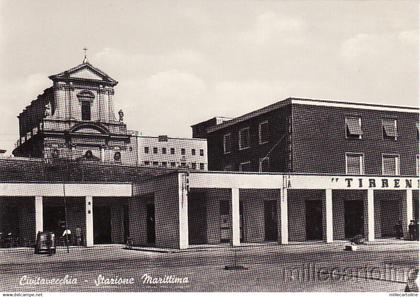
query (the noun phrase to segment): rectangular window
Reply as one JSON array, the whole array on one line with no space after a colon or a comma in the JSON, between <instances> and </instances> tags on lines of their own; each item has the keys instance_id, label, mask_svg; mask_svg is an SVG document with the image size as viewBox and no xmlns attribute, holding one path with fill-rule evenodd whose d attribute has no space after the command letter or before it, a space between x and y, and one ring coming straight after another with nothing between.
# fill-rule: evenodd
<instances>
[{"instance_id":1,"label":"rectangular window","mask_svg":"<svg viewBox=\"0 0 420 297\"><path fill-rule=\"evenodd\" d=\"M346 138L352 138L361 139L363 134L362 128L361 125L361 118L359 117L346 117L345 120L346 134Z\"/></svg>"},{"instance_id":2,"label":"rectangular window","mask_svg":"<svg viewBox=\"0 0 420 297\"><path fill-rule=\"evenodd\" d=\"M251 171L251 162L249 161L241 163L239 165L239 171L246 172L247 172Z\"/></svg>"},{"instance_id":3,"label":"rectangular window","mask_svg":"<svg viewBox=\"0 0 420 297\"><path fill-rule=\"evenodd\" d=\"M162 162L162 166L165 167L167 167L167 162Z\"/></svg>"},{"instance_id":4,"label":"rectangular window","mask_svg":"<svg viewBox=\"0 0 420 297\"><path fill-rule=\"evenodd\" d=\"M186 163L185 162L181 162L180 165L182 167L186 167Z\"/></svg>"},{"instance_id":5,"label":"rectangular window","mask_svg":"<svg viewBox=\"0 0 420 297\"><path fill-rule=\"evenodd\" d=\"M154 165L152 166L159 166L159 162L154 161L152 164Z\"/></svg>"},{"instance_id":6,"label":"rectangular window","mask_svg":"<svg viewBox=\"0 0 420 297\"><path fill-rule=\"evenodd\" d=\"M157 147L153 147L153 154L157 154L158 152L158 148Z\"/></svg>"},{"instance_id":7,"label":"rectangular window","mask_svg":"<svg viewBox=\"0 0 420 297\"><path fill-rule=\"evenodd\" d=\"M186 152L185 148L181 148L181 155L185 155L186 153Z\"/></svg>"},{"instance_id":8,"label":"rectangular window","mask_svg":"<svg viewBox=\"0 0 420 297\"><path fill-rule=\"evenodd\" d=\"M419 155L416 155L416 175L419 176L420 174L420 164Z\"/></svg>"},{"instance_id":9,"label":"rectangular window","mask_svg":"<svg viewBox=\"0 0 420 297\"><path fill-rule=\"evenodd\" d=\"M382 157L382 174L385 175L392 175L392 176L401 174L400 173L400 159L399 155L389 154L383 154Z\"/></svg>"},{"instance_id":10,"label":"rectangular window","mask_svg":"<svg viewBox=\"0 0 420 297\"><path fill-rule=\"evenodd\" d=\"M223 148L224 154L227 154L231 152L231 133L230 133L223 135Z\"/></svg>"},{"instance_id":11,"label":"rectangular window","mask_svg":"<svg viewBox=\"0 0 420 297\"><path fill-rule=\"evenodd\" d=\"M397 120L395 119L382 119L382 123L383 137L385 139L389 139L396 140L398 135L397 134Z\"/></svg>"},{"instance_id":12,"label":"rectangular window","mask_svg":"<svg viewBox=\"0 0 420 297\"><path fill-rule=\"evenodd\" d=\"M262 172L270 172L270 168L269 157L264 157L266 158L261 158L259 161L259 171Z\"/></svg>"},{"instance_id":13,"label":"rectangular window","mask_svg":"<svg viewBox=\"0 0 420 297\"><path fill-rule=\"evenodd\" d=\"M264 144L268 142L269 142L269 128L268 121L266 121L259 124L259 144Z\"/></svg>"},{"instance_id":14,"label":"rectangular window","mask_svg":"<svg viewBox=\"0 0 420 297\"><path fill-rule=\"evenodd\" d=\"M170 148L170 152L172 156L173 155L175 154L175 148Z\"/></svg>"},{"instance_id":15,"label":"rectangular window","mask_svg":"<svg viewBox=\"0 0 420 297\"><path fill-rule=\"evenodd\" d=\"M240 150L245 149L250 147L250 140L249 127L245 128L244 128L239 131L239 148Z\"/></svg>"},{"instance_id":16,"label":"rectangular window","mask_svg":"<svg viewBox=\"0 0 420 297\"><path fill-rule=\"evenodd\" d=\"M205 168L205 164L204 163L200 163L200 170L204 170Z\"/></svg>"},{"instance_id":17,"label":"rectangular window","mask_svg":"<svg viewBox=\"0 0 420 297\"><path fill-rule=\"evenodd\" d=\"M192 169L197 169L197 164L196 163L192 163L192 165L191 163Z\"/></svg>"},{"instance_id":18,"label":"rectangular window","mask_svg":"<svg viewBox=\"0 0 420 297\"><path fill-rule=\"evenodd\" d=\"M151 165L150 164L150 162L148 161L144 161L144 165L147 166Z\"/></svg>"},{"instance_id":19,"label":"rectangular window","mask_svg":"<svg viewBox=\"0 0 420 297\"><path fill-rule=\"evenodd\" d=\"M167 152L167 150L164 146L162 149L162 154L166 154Z\"/></svg>"},{"instance_id":20,"label":"rectangular window","mask_svg":"<svg viewBox=\"0 0 420 297\"><path fill-rule=\"evenodd\" d=\"M191 149L191 154L194 156L196 154L196 150L195 149Z\"/></svg>"},{"instance_id":21,"label":"rectangular window","mask_svg":"<svg viewBox=\"0 0 420 297\"><path fill-rule=\"evenodd\" d=\"M144 147L144 153L147 154L149 153L149 147Z\"/></svg>"},{"instance_id":22,"label":"rectangular window","mask_svg":"<svg viewBox=\"0 0 420 297\"><path fill-rule=\"evenodd\" d=\"M364 173L364 155L360 153L346 153L346 174L351 175L363 175Z\"/></svg>"},{"instance_id":23,"label":"rectangular window","mask_svg":"<svg viewBox=\"0 0 420 297\"><path fill-rule=\"evenodd\" d=\"M200 156L204 156L204 150L202 149L200 149Z\"/></svg>"},{"instance_id":24,"label":"rectangular window","mask_svg":"<svg viewBox=\"0 0 420 297\"><path fill-rule=\"evenodd\" d=\"M176 162L171 162L171 167L176 167Z\"/></svg>"},{"instance_id":25,"label":"rectangular window","mask_svg":"<svg viewBox=\"0 0 420 297\"><path fill-rule=\"evenodd\" d=\"M81 105L82 111L81 109L82 116L82 120L86 121L90 121L91 119L91 103L88 101L81 101Z\"/></svg>"}]
</instances>

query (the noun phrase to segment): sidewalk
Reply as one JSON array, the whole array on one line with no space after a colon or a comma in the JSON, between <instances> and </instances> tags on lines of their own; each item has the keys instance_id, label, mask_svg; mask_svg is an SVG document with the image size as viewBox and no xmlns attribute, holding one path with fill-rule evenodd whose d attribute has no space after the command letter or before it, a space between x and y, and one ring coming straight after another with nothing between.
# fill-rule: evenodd
<instances>
[{"instance_id":1,"label":"sidewalk","mask_svg":"<svg viewBox=\"0 0 420 297\"><path fill-rule=\"evenodd\" d=\"M287 245L279 245L275 242L269 243L246 243L234 248L228 244L212 245L193 245L188 249L183 250L149 247L134 247L131 249L126 249L125 245L119 244L97 245L90 248L71 246L68 254L66 247L58 247L55 255L50 256L46 254L35 255L33 248L14 248L0 249L0 263L11 264L19 264L48 262L89 261L96 261L124 259L135 259L166 258L178 255L184 257L191 255L197 256L208 255L217 255L215 256L230 255L235 250L242 255L260 255L280 253L294 254L307 253L341 252L349 241L335 241L331 243L318 242L292 242ZM363 253L371 251L382 252L393 252L412 251L419 250L419 242L388 239L380 239L380 240L359 246L358 252L344 252L347 253Z\"/></svg>"}]
</instances>

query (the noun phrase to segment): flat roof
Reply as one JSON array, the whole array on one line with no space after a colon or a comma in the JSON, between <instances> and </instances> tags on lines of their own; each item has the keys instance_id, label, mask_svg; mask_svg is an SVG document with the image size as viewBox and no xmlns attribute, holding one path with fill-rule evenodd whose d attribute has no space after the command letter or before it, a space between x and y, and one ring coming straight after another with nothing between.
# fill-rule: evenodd
<instances>
[{"instance_id":1,"label":"flat roof","mask_svg":"<svg viewBox=\"0 0 420 297\"><path fill-rule=\"evenodd\" d=\"M293 104L304 105L318 106L331 107L346 108L363 109L372 110L389 111L398 112L415 113L419 113L419 108L417 107L400 106L386 105L363 103L358 103L348 102L329 100L320 99L302 98L298 98L290 97L286 99L275 103L254 111L250 112L238 117L215 126L209 127L206 132L210 133L222 129L247 120L263 114L267 113L285 106Z\"/></svg>"},{"instance_id":2,"label":"flat roof","mask_svg":"<svg viewBox=\"0 0 420 297\"><path fill-rule=\"evenodd\" d=\"M189 138L175 137L171 137L167 136L167 139L181 140L190 141L207 141L207 139L203 138ZM148 136L140 135L136 135L133 137L144 138L154 139L158 140L159 138L159 136ZM162 136L166 136L164 135L159 135ZM164 142L166 141L162 141L160 142Z\"/></svg>"}]
</instances>

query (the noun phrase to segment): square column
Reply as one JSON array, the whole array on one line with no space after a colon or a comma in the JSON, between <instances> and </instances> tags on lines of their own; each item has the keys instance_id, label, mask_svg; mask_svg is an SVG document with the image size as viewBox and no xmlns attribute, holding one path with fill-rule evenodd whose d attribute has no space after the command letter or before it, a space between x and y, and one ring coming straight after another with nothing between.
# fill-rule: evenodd
<instances>
[{"instance_id":1,"label":"square column","mask_svg":"<svg viewBox=\"0 0 420 297\"><path fill-rule=\"evenodd\" d=\"M179 249L188 249L189 243L188 215L188 176L184 174L180 176L179 192L178 199L179 221Z\"/></svg>"},{"instance_id":2,"label":"square column","mask_svg":"<svg viewBox=\"0 0 420 297\"><path fill-rule=\"evenodd\" d=\"M323 212L323 239L326 243L330 243L333 242L333 219L332 198L332 190L330 189L325 189L325 194L322 201Z\"/></svg>"},{"instance_id":3,"label":"square column","mask_svg":"<svg viewBox=\"0 0 420 297\"><path fill-rule=\"evenodd\" d=\"M43 197L41 196L36 196L34 201L35 203L35 234L36 234L43 231Z\"/></svg>"},{"instance_id":4,"label":"square column","mask_svg":"<svg viewBox=\"0 0 420 297\"><path fill-rule=\"evenodd\" d=\"M86 246L91 248L94 244L94 240L93 219L93 197L91 196L86 196L85 199L85 213L86 237L85 235L86 241Z\"/></svg>"},{"instance_id":5,"label":"square column","mask_svg":"<svg viewBox=\"0 0 420 297\"><path fill-rule=\"evenodd\" d=\"M100 154L101 162L105 162L105 149L106 148L102 147L100 149Z\"/></svg>"},{"instance_id":6,"label":"square column","mask_svg":"<svg viewBox=\"0 0 420 297\"><path fill-rule=\"evenodd\" d=\"M231 224L232 222L231 231L231 245L234 246L240 246L240 210L239 189L237 188L232 188L231 191Z\"/></svg>"},{"instance_id":7,"label":"square column","mask_svg":"<svg viewBox=\"0 0 420 297\"><path fill-rule=\"evenodd\" d=\"M366 191L367 193L364 202L364 210L365 232L365 236L368 241L374 241L375 239L375 230L374 209L374 189L370 189Z\"/></svg>"},{"instance_id":8,"label":"square column","mask_svg":"<svg viewBox=\"0 0 420 297\"><path fill-rule=\"evenodd\" d=\"M283 188L281 189L280 190L280 199L277 200L277 205L278 211L277 209L278 219L278 243L283 245L288 244L288 195L287 189Z\"/></svg>"},{"instance_id":9,"label":"square column","mask_svg":"<svg viewBox=\"0 0 420 297\"><path fill-rule=\"evenodd\" d=\"M413 218L413 190L406 190L406 192L403 198L402 205L402 222L404 238L409 238L408 230L408 226Z\"/></svg>"}]
</instances>

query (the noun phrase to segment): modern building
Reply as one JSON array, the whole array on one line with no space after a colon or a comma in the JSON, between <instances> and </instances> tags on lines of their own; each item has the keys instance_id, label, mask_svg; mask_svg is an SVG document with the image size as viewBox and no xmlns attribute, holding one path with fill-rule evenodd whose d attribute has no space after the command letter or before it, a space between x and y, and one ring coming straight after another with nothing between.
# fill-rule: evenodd
<instances>
[{"instance_id":1,"label":"modern building","mask_svg":"<svg viewBox=\"0 0 420 297\"><path fill-rule=\"evenodd\" d=\"M47 162L41 159L0 159L0 233L13 235L13 246L32 246L37 231L54 231L59 239L63 231L62 223L67 216L67 224L73 235L76 228L82 228L83 242L86 246L105 243L124 243L129 236L135 245L185 249L200 244L221 244L228 242L234 246L250 243L276 242L280 244L319 239L329 242L350 238L355 234L362 234L370 241L394 235L392 231L396 220L401 219L403 226L407 226L411 219L418 218L419 176L404 176L346 175L281 173L188 171L180 169L150 168L85 161ZM407 228L402 228L407 238Z\"/></svg>"},{"instance_id":2,"label":"modern building","mask_svg":"<svg viewBox=\"0 0 420 297\"><path fill-rule=\"evenodd\" d=\"M208 128L209 170L268 172L289 172L319 174L328 174L413 176L419 174L419 121L418 108L390 106L294 98L290 98L236 118Z\"/></svg>"},{"instance_id":3,"label":"modern building","mask_svg":"<svg viewBox=\"0 0 420 297\"><path fill-rule=\"evenodd\" d=\"M180 167L193 169L194 170L207 170L207 140L198 138L173 138L166 135L161 135L157 137L149 136L137 136L138 148L138 162L139 166L165 167L176 168Z\"/></svg>"},{"instance_id":4,"label":"modern building","mask_svg":"<svg viewBox=\"0 0 420 297\"><path fill-rule=\"evenodd\" d=\"M15 156L23 157L79 159L83 158L108 162L128 164L135 164L137 160L137 148L135 138L135 132L127 130L126 124L122 121L124 116L122 110L118 112L119 118L115 118L114 105L114 88L118 82L99 69L91 65L85 57L83 63L66 71L49 77L53 81L53 86L47 89L18 115L20 137L13 152Z\"/></svg>"}]
</instances>

